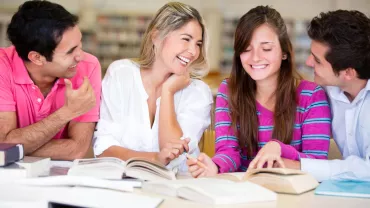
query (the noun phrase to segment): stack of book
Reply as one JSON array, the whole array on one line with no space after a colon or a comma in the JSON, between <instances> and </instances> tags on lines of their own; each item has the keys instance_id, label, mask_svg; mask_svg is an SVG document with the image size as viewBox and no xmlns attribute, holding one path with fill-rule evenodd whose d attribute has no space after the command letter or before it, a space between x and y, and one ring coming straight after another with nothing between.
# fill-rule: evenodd
<instances>
[{"instance_id":1,"label":"stack of book","mask_svg":"<svg viewBox=\"0 0 370 208\"><path fill-rule=\"evenodd\" d=\"M23 146L22 144L16 144L4 143L0 143L0 167L2 167L10 165L22 159L24 155Z\"/></svg>"},{"instance_id":2,"label":"stack of book","mask_svg":"<svg viewBox=\"0 0 370 208\"><path fill-rule=\"evenodd\" d=\"M20 144L0 143L0 180L5 180L7 181L15 179L24 178L43 176L49 175L50 165L50 158L28 157L29 156L24 157L24 151L23 146L24 145Z\"/></svg>"}]
</instances>

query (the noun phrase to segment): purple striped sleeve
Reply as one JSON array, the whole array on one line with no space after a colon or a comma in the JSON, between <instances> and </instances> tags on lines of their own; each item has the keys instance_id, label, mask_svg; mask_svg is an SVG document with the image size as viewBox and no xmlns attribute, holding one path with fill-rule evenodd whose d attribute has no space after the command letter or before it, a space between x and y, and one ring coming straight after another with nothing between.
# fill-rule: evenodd
<instances>
[{"instance_id":1,"label":"purple striped sleeve","mask_svg":"<svg viewBox=\"0 0 370 208\"><path fill-rule=\"evenodd\" d=\"M216 99L215 118L215 127L216 141L215 145L216 151L215 155L212 159L215 164L219 167L219 173L229 172L233 172L237 171L241 164L240 151L237 137L234 130L231 126L231 119L229 113L228 97L227 86L227 82L225 79L221 84L218 91Z\"/></svg>"},{"instance_id":2,"label":"purple striped sleeve","mask_svg":"<svg viewBox=\"0 0 370 208\"><path fill-rule=\"evenodd\" d=\"M280 143L282 153L281 157L294 160L300 160L300 158L308 158L323 159L327 159L330 142L331 130L331 113L330 108L326 94L324 90L319 86L318 86L310 92L313 92L309 98L308 96L308 103L306 108L304 108L303 118L304 118L303 122L300 124L302 133L301 137L302 141L302 152L300 152L290 145L281 142L277 140L272 140ZM300 96L307 96L307 94L305 95L301 94Z\"/></svg>"}]
</instances>

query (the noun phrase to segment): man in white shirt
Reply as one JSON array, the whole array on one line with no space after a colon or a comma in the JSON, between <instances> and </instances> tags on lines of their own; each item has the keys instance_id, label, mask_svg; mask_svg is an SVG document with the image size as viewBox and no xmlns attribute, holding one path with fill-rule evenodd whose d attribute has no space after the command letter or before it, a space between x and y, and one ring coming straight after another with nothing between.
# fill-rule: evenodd
<instances>
[{"instance_id":1,"label":"man in white shirt","mask_svg":"<svg viewBox=\"0 0 370 208\"><path fill-rule=\"evenodd\" d=\"M308 30L308 34L312 40L311 47L311 53L306 62L306 64L314 69L316 83L325 87L330 100L332 111L332 135L342 154L344 160L328 160L302 159L298 162L285 160L285 164L287 167L300 169L311 174L319 181L331 179L347 180L363 180L370 181L370 82L367 81L370 77L370 19L360 12L354 11L337 10L332 12L322 13L311 21Z\"/></svg>"}]
</instances>

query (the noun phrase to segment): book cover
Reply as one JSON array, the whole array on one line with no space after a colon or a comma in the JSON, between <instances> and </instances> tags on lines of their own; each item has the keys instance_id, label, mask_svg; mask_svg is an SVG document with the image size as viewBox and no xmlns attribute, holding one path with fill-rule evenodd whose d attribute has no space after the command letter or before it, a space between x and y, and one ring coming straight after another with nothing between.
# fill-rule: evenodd
<instances>
[{"instance_id":1,"label":"book cover","mask_svg":"<svg viewBox=\"0 0 370 208\"><path fill-rule=\"evenodd\" d=\"M23 146L24 145L20 144L1 143L0 144L0 166L5 166L15 162L23 158L24 154L23 150Z\"/></svg>"},{"instance_id":2,"label":"book cover","mask_svg":"<svg viewBox=\"0 0 370 208\"><path fill-rule=\"evenodd\" d=\"M342 196L353 197L370 198L370 182L360 181L348 181L330 180L326 180L328 181L323 181L317 188L314 194L321 195Z\"/></svg>"}]
</instances>

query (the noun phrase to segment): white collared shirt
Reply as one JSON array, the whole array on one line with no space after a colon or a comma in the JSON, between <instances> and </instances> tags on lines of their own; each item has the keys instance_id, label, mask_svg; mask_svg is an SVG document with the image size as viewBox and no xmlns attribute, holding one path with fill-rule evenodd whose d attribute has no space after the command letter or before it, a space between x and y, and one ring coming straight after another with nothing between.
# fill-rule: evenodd
<instances>
[{"instance_id":1,"label":"white collared shirt","mask_svg":"<svg viewBox=\"0 0 370 208\"><path fill-rule=\"evenodd\" d=\"M132 150L144 152L159 152L158 128L160 104L160 97L156 101L156 112L154 122L151 128L150 123L149 113L147 101L148 96L144 88L140 73L139 65L128 59L114 61L109 67L102 82L102 97L100 113L100 119L94 134L93 145L95 155L100 155L107 149L112 146L121 146ZM190 151L194 150L192 156L197 157L199 153L198 143L205 129L209 126L211 121L210 112L213 101L212 95L209 86L202 81L193 79L189 86L175 93L174 98L174 104L177 119L185 137L189 137L191 141L189 144ZM167 167L172 168L179 165L180 171L187 171L185 155L181 155L178 159L172 161Z\"/></svg>"},{"instance_id":2,"label":"white collared shirt","mask_svg":"<svg viewBox=\"0 0 370 208\"><path fill-rule=\"evenodd\" d=\"M351 103L340 88L336 87L325 87L330 99L333 118L332 121L332 127L333 137L343 157L343 160L334 160L330 161L324 160L319 160L301 159L301 169L312 174L320 181L331 179L347 180L363 180L370 181L370 83L368 80L366 87L359 92L359 93Z\"/></svg>"}]
</instances>

